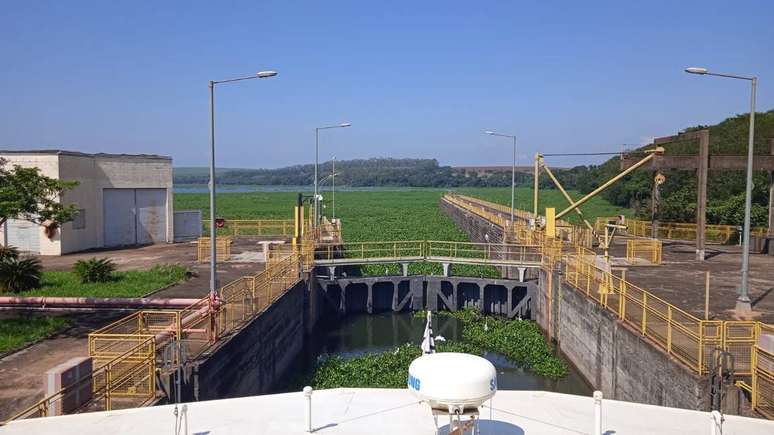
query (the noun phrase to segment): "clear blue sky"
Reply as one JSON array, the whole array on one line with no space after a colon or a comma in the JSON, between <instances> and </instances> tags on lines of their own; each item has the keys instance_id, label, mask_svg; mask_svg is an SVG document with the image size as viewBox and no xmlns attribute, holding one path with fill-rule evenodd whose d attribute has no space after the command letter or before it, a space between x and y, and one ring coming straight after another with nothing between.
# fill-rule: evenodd
<instances>
[{"instance_id":1,"label":"clear blue sky","mask_svg":"<svg viewBox=\"0 0 774 435\"><path fill-rule=\"evenodd\" d=\"M684 66L706 66L716 71L759 75L759 111L774 108L774 1L515 1L299 2L286 0L233 2L4 1L0 18L0 103L0 149L61 148L92 152L171 154L177 166L205 166L208 162L208 81L243 75L262 69L277 69L279 77L224 85L217 89L219 167L274 167L313 161L314 127L348 120L354 127L323 132L320 158L432 157L444 164L509 164L510 150L508 140L481 135L487 128L519 136L520 163L528 164L533 152L610 151L695 124L709 124L748 110L749 87L746 82L683 74ZM563 166L585 161L567 159L553 162Z\"/></svg>"}]
</instances>

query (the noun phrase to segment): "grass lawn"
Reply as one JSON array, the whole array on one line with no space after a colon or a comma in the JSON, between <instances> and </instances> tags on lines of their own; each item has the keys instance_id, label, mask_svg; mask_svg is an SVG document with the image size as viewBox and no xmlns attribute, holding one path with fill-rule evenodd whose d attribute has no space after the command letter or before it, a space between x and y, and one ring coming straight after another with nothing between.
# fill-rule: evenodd
<instances>
[{"instance_id":1,"label":"grass lawn","mask_svg":"<svg viewBox=\"0 0 774 435\"><path fill-rule=\"evenodd\" d=\"M41 287L21 293L3 293L7 296L97 297L140 297L153 291L184 280L186 279L186 268L178 265L168 265L163 266L156 266L146 271L136 271L114 272L112 281L104 283L90 283L84 284L71 272L43 272Z\"/></svg>"},{"instance_id":2,"label":"grass lawn","mask_svg":"<svg viewBox=\"0 0 774 435\"><path fill-rule=\"evenodd\" d=\"M44 338L65 327L68 323L66 319L59 317L44 317L32 316L30 317L22 318L0 319L0 352L4 352L21 347L28 343Z\"/></svg>"}]
</instances>

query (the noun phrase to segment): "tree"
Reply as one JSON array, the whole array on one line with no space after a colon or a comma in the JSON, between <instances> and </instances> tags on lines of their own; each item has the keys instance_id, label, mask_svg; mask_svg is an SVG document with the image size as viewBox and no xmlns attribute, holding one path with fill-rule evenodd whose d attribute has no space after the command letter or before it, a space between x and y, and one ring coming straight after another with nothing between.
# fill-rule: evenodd
<instances>
[{"instance_id":1,"label":"tree","mask_svg":"<svg viewBox=\"0 0 774 435\"><path fill-rule=\"evenodd\" d=\"M48 231L52 231L62 224L71 221L77 212L74 205L64 205L59 201L63 193L77 186L77 181L63 181L54 179L41 174L39 168L31 168L14 165L8 169L6 160L0 158L0 225L4 224L8 219L20 219L30 221L46 227Z\"/></svg>"}]
</instances>

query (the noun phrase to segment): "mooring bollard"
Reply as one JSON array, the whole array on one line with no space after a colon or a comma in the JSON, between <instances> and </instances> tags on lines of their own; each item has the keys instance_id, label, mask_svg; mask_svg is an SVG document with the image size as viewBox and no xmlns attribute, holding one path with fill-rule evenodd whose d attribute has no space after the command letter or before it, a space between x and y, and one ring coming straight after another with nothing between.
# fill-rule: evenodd
<instances>
[{"instance_id":1,"label":"mooring bollard","mask_svg":"<svg viewBox=\"0 0 774 435\"><path fill-rule=\"evenodd\" d=\"M600 435L602 432L601 416L602 406L603 393L600 391L593 391L594 405L594 428L593 435Z\"/></svg>"},{"instance_id":2,"label":"mooring bollard","mask_svg":"<svg viewBox=\"0 0 774 435\"><path fill-rule=\"evenodd\" d=\"M305 414L306 432L311 433L312 431L312 417L311 402L311 398L313 390L311 386L307 386L303 388L303 393L305 397Z\"/></svg>"},{"instance_id":3,"label":"mooring bollard","mask_svg":"<svg viewBox=\"0 0 774 435\"><path fill-rule=\"evenodd\" d=\"M719 411L713 410L710 414L710 435L718 435L722 434L722 416Z\"/></svg>"}]
</instances>

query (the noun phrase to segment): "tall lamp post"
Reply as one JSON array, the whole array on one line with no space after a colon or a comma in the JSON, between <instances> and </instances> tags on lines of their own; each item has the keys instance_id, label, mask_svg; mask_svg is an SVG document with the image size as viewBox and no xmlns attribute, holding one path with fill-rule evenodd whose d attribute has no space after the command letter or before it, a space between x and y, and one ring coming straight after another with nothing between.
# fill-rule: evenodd
<instances>
[{"instance_id":1,"label":"tall lamp post","mask_svg":"<svg viewBox=\"0 0 774 435\"><path fill-rule=\"evenodd\" d=\"M514 214L515 192L515 177L516 155L516 136L504 134L497 133L492 131L485 131L485 134L509 138L513 139L513 157L512 168L511 199L510 218L510 222L512 229L514 222Z\"/></svg>"},{"instance_id":2,"label":"tall lamp post","mask_svg":"<svg viewBox=\"0 0 774 435\"><path fill-rule=\"evenodd\" d=\"M211 246L210 259L210 299L214 298L216 294L217 288L216 271L217 273L216 248L216 214L215 210L216 204L215 194L216 188L215 165L215 122L214 93L215 85L218 84L234 82L259 78L269 78L277 75L276 71L260 71L254 75L230 79L214 81L209 81L210 103L210 181L209 185L210 201L210 242Z\"/></svg>"},{"instance_id":3,"label":"tall lamp post","mask_svg":"<svg viewBox=\"0 0 774 435\"><path fill-rule=\"evenodd\" d=\"M335 169L336 158L334 155L332 158L332 170L331 174L332 178L332 218L335 222L335 178L336 174Z\"/></svg>"},{"instance_id":4,"label":"tall lamp post","mask_svg":"<svg viewBox=\"0 0 774 435\"><path fill-rule=\"evenodd\" d=\"M751 96L750 121L748 137L748 152L746 176L745 203L745 210L743 232L743 244L741 278L741 283L739 295L736 304L736 310L742 312L748 312L752 310L748 287L749 279L749 255L751 208L753 176L754 136L755 108L756 99L757 77L750 77L709 72L706 68L694 67L685 68L685 72L692 74L715 76L750 81L751 85Z\"/></svg>"},{"instance_id":5,"label":"tall lamp post","mask_svg":"<svg viewBox=\"0 0 774 435\"><path fill-rule=\"evenodd\" d=\"M315 130L315 154L314 177L314 199L315 227L319 224L320 219L318 183L318 171L319 149L319 130L350 127L352 123L346 122L340 124L322 127L317 127Z\"/></svg>"}]
</instances>

